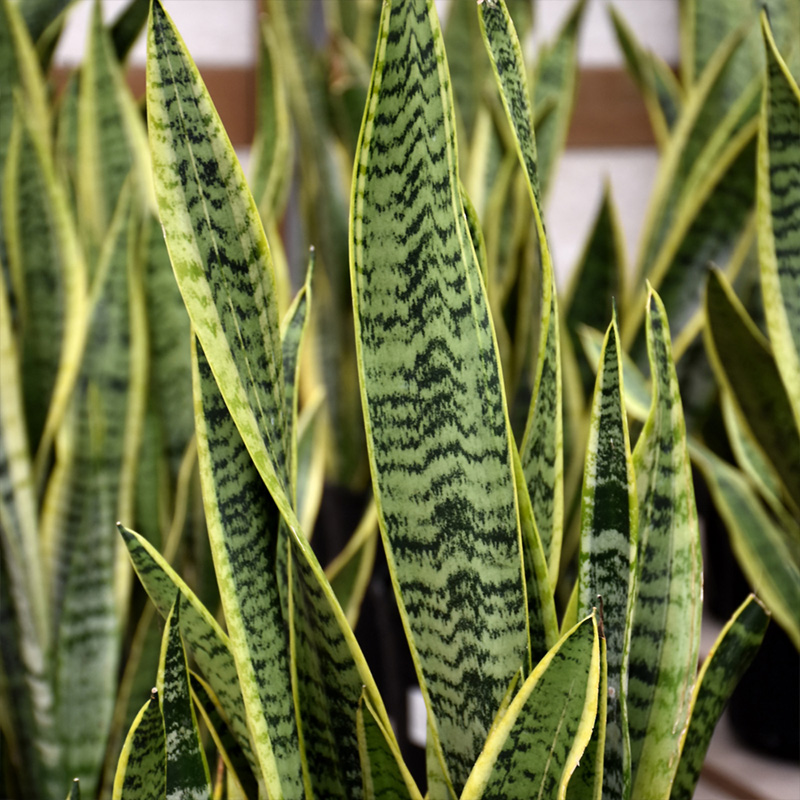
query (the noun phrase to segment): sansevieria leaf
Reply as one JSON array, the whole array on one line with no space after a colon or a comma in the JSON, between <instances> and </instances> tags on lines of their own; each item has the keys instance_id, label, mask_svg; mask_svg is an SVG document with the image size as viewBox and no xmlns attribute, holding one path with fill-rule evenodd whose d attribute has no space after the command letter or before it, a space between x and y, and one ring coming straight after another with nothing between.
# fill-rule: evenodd
<instances>
[{"instance_id":1,"label":"sansevieria leaf","mask_svg":"<svg viewBox=\"0 0 800 800\"><path fill-rule=\"evenodd\" d=\"M421 796L403 761L401 754L391 743L366 698L362 698L357 717L357 727L364 785L364 800L421 800Z\"/></svg>"},{"instance_id":2,"label":"sansevieria leaf","mask_svg":"<svg viewBox=\"0 0 800 800\"><path fill-rule=\"evenodd\" d=\"M776 46L766 15L762 11L762 24L767 56L767 78L763 97L758 150L758 234L761 281L765 312L775 359L789 397L798 429L800 429L800 178L797 171L800 158L800 90ZM796 38L795 49L800 48L800 38Z\"/></svg>"},{"instance_id":3,"label":"sansevieria leaf","mask_svg":"<svg viewBox=\"0 0 800 800\"><path fill-rule=\"evenodd\" d=\"M607 712L603 777L603 794L607 797L625 798L629 796L631 776L626 690L636 562L638 507L626 416L623 402L622 369L616 317L606 333L594 395L583 483L577 604L577 613L579 620L592 611L601 596L606 644L607 674Z\"/></svg>"},{"instance_id":4,"label":"sansevieria leaf","mask_svg":"<svg viewBox=\"0 0 800 800\"><path fill-rule=\"evenodd\" d=\"M462 800L527 800L532 797L564 799L570 777L576 768L588 743L596 717L600 671L599 640L596 621L593 614L575 626L536 666L493 729L461 795Z\"/></svg>"},{"instance_id":5,"label":"sansevieria leaf","mask_svg":"<svg viewBox=\"0 0 800 800\"><path fill-rule=\"evenodd\" d=\"M559 573L563 520L563 458L562 391L558 312L554 273L541 212L536 147L533 131L533 118L520 44L504 1L479 4L481 26L526 182L533 210L541 270L541 317L534 389L521 450L522 464L531 497L538 535L547 558L551 586L555 586Z\"/></svg>"},{"instance_id":6,"label":"sansevieria leaf","mask_svg":"<svg viewBox=\"0 0 800 800\"><path fill-rule=\"evenodd\" d=\"M154 688L149 699L141 709L129 731L120 756L114 781L113 800L164 800L166 789L166 745L164 724L159 702L158 691Z\"/></svg>"},{"instance_id":7,"label":"sansevieria leaf","mask_svg":"<svg viewBox=\"0 0 800 800\"><path fill-rule=\"evenodd\" d=\"M183 600L180 617L181 634L188 645L199 668L216 694L226 721L254 768L258 765L251 747L241 690L228 636L191 590L164 560L162 556L139 534L120 526L119 530L137 574L149 596L164 619L168 616L177 591L181 593Z\"/></svg>"},{"instance_id":8,"label":"sansevieria leaf","mask_svg":"<svg viewBox=\"0 0 800 800\"><path fill-rule=\"evenodd\" d=\"M198 455L209 536L237 673L263 778L270 795L299 799L304 793L299 741L291 685L288 630L283 618L275 556L279 541L278 533L279 515L227 410L203 352L195 346L195 396Z\"/></svg>"},{"instance_id":9,"label":"sansevieria leaf","mask_svg":"<svg viewBox=\"0 0 800 800\"><path fill-rule=\"evenodd\" d=\"M723 629L701 667L693 699L691 719L682 750L680 762L669 800L691 800L705 757L712 733L734 689L754 658L766 631L769 620L767 612L755 596L750 595L737 610Z\"/></svg>"},{"instance_id":10,"label":"sansevieria leaf","mask_svg":"<svg viewBox=\"0 0 800 800\"><path fill-rule=\"evenodd\" d=\"M180 632L179 620L182 598L178 592L175 601L165 624L158 675L158 691L164 725L166 745L166 793L170 800L211 800L210 777L205 755L201 745L190 689L188 666Z\"/></svg>"},{"instance_id":11,"label":"sansevieria leaf","mask_svg":"<svg viewBox=\"0 0 800 800\"><path fill-rule=\"evenodd\" d=\"M429 711L433 734L455 793L460 792L512 676L527 659L525 595L507 417L498 357L485 293L465 218L459 189L453 109L440 29L432 0L384 3L374 68L354 172L351 230L351 271L362 400L375 497L394 587Z\"/></svg>"},{"instance_id":12,"label":"sansevieria leaf","mask_svg":"<svg viewBox=\"0 0 800 800\"><path fill-rule=\"evenodd\" d=\"M640 799L665 797L676 771L681 741L687 726L698 658L702 586L700 542L682 410L674 364L672 360L667 317L658 295L651 290L647 310L647 335L653 394L651 409L633 454L639 509L638 540L638 584L636 592L629 662L628 710L633 778L632 796Z\"/></svg>"}]
</instances>

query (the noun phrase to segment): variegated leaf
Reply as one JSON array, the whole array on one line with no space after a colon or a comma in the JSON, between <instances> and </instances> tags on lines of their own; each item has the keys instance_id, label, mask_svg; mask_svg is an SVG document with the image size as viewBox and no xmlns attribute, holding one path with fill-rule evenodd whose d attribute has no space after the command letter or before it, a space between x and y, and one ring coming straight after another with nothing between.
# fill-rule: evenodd
<instances>
[{"instance_id":1,"label":"variegated leaf","mask_svg":"<svg viewBox=\"0 0 800 800\"><path fill-rule=\"evenodd\" d=\"M445 58L433 1L384 3L376 58L355 169L352 211L352 277L362 397L375 496L389 563L437 742L455 792L461 789L510 679L527 657L525 601L509 434L496 346L479 268L464 217L457 174L455 132Z\"/></svg>"},{"instance_id":2,"label":"variegated leaf","mask_svg":"<svg viewBox=\"0 0 800 800\"><path fill-rule=\"evenodd\" d=\"M689 717L691 697L696 675L700 630L702 571L699 535L681 401L671 351L668 322L660 297L651 290L648 306L647 338L653 387L652 406L633 453L639 509L638 542L638 584L636 592L630 650L628 694L628 716L631 744L633 798L661 798L667 793L677 768L681 739Z\"/></svg>"},{"instance_id":3,"label":"variegated leaf","mask_svg":"<svg viewBox=\"0 0 800 800\"><path fill-rule=\"evenodd\" d=\"M158 691L154 688L149 699L138 714L128 734L120 756L114 782L113 800L163 800L166 792L166 741L164 723L159 703Z\"/></svg>"},{"instance_id":4,"label":"variegated leaf","mask_svg":"<svg viewBox=\"0 0 800 800\"><path fill-rule=\"evenodd\" d=\"M766 631L769 620L768 614L756 597L751 594L737 610L721 632L702 665L693 698L691 719L682 748L681 758L670 795L670 800L690 800L694 796L696 783L700 774L713 731L733 691L755 656Z\"/></svg>"},{"instance_id":5,"label":"variegated leaf","mask_svg":"<svg viewBox=\"0 0 800 800\"><path fill-rule=\"evenodd\" d=\"M163 635L157 685L164 726L166 747L166 795L172 800L211 800L210 774L201 742L190 691L188 666L180 632L180 611L182 598L179 591L166 620Z\"/></svg>"},{"instance_id":6,"label":"variegated leaf","mask_svg":"<svg viewBox=\"0 0 800 800\"><path fill-rule=\"evenodd\" d=\"M570 631L540 662L521 687L504 715L496 722L461 794L462 800L527 800L532 797L564 799L569 781L589 741L597 712L600 663L597 623L593 614Z\"/></svg>"},{"instance_id":7,"label":"variegated leaf","mask_svg":"<svg viewBox=\"0 0 800 800\"><path fill-rule=\"evenodd\" d=\"M631 762L626 693L635 581L638 514L637 496L623 396L623 377L617 328L615 317L606 334L594 396L583 483L577 605L578 619L585 617L601 598L606 645L607 671L607 710L603 778L603 797L628 798L631 785Z\"/></svg>"},{"instance_id":8,"label":"variegated leaf","mask_svg":"<svg viewBox=\"0 0 800 800\"><path fill-rule=\"evenodd\" d=\"M762 25L766 48L767 75L760 123L758 158L758 229L761 282L766 317L775 360L791 403L797 427L800 431L800 179L797 172L800 159L800 91L776 45L766 16L762 11ZM795 37L794 48L800 51L800 37Z\"/></svg>"}]
</instances>

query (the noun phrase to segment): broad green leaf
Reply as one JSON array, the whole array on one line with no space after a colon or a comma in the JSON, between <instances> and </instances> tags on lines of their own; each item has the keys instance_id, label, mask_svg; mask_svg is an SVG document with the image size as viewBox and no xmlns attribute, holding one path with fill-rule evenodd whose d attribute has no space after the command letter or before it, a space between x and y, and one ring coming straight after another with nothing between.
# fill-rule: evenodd
<instances>
[{"instance_id":1,"label":"broad green leaf","mask_svg":"<svg viewBox=\"0 0 800 800\"><path fill-rule=\"evenodd\" d=\"M618 11L612 5L609 10L616 37L625 60L627 69L637 86L643 98L656 141L661 149L666 146L670 131L679 115L682 103L682 95L681 88L671 70L649 50L644 49L636 39L632 31Z\"/></svg>"},{"instance_id":2,"label":"broad green leaf","mask_svg":"<svg viewBox=\"0 0 800 800\"><path fill-rule=\"evenodd\" d=\"M608 182L605 186L602 202L582 254L572 276L564 299L566 323L569 335L577 354L580 348L580 325L586 325L599 331L607 326L614 298L621 299L624 295L625 249L617 210L611 196L611 188ZM594 381L596 360L588 364L582 357L579 362L583 386L588 396Z\"/></svg>"},{"instance_id":3,"label":"broad green leaf","mask_svg":"<svg viewBox=\"0 0 800 800\"><path fill-rule=\"evenodd\" d=\"M34 41L38 40L58 17L62 15L74 0L19 0L18 4L20 12L25 21L30 32L31 37Z\"/></svg>"},{"instance_id":4,"label":"broad green leaf","mask_svg":"<svg viewBox=\"0 0 800 800\"><path fill-rule=\"evenodd\" d=\"M283 370L274 277L267 241L239 163L194 64L160 2L153 3L148 33L147 96L150 142L158 207L172 264L195 331L242 436L271 492L281 494L289 507L288 447Z\"/></svg>"},{"instance_id":5,"label":"broad green leaf","mask_svg":"<svg viewBox=\"0 0 800 800\"><path fill-rule=\"evenodd\" d=\"M154 688L149 699L142 708L129 731L119 760L113 788L113 800L163 800L166 792L166 740L163 719L159 703L158 691Z\"/></svg>"},{"instance_id":6,"label":"broad green leaf","mask_svg":"<svg viewBox=\"0 0 800 800\"><path fill-rule=\"evenodd\" d=\"M464 788L461 800L527 800L532 797L564 798L569 780L580 760L589 741L597 712L600 663L597 623L593 614L573 628L540 662L519 690L506 712L493 728Z\"/></svg>"},{"instance_id":7,"label":"broad green leaf","mask_svg":"<svg viewBox=\"0 0 800 800\"><path fill-rule=\"evenodd\" d=\"M767 74L760 123L758 153L758 233L762 291L770 339L776 363L792 406L797 428L800 429L800 279L800 180L797 173L800 154L800 90L777 49L766 17L762 12L762 25L767 57ZM796 37L795 50L800 49L800 37Z\"/></svg>"},{"instance_id":8,"label":"broad green leaf","mask_svg":"<svg viewBox=\"0 0 800 800\"><path fill-rule=\"evenodd\" d=\"M601 598L606 645L607 677L607 703L603 779L603 794L607 797L628 798L631 785L631 761L626 694L636 566L638 511L636 489L623 396L623 377L616 321L615 317L606 334L594 395L582 493L577 609L579 620L589 614Z\"/></svg>"},{"instance_id":9,"label":"broad green leaf","mask_svg":"<svg viewBox=\"0 0 800 800\"><path fill-rule=\"evenodd\" d=\"M124 190L102 249L93 293L83 362L56 447L56 470L48 486L42 534L52 556L49 579L55 608L55 688L58 699L57 723L64 747L63 768L67 775L80 776L85 793L93 796L108 737L116 692L123 610L127 607L128 577L120 570L118 541L112 530L120 515L129 516L134 487L130 467L138 446L142 384L136 377L144 365L136 350L134 324L135 245L140 223L139 215L131 212L131 192ZM95 676L91 682L84 679L87 673Z\"/></svg>"},{"instance_id":10,"label":"broad green leaf","mask_svg":"<svg viewBox=\"0 0 800 800\"><path fill-rule=\"evenodd\" d=\"M202 748L190 690L189 671L180 631L180 610L182 598L180 591L166 620L163 634L157 684L166 742L166 793L170 800L211 800L210 776L205 754Z\"/></svg>"},{"instance_id":11,"label":"broad green leaf","mask_svg":"<svg viewBox=\"0 0 800 800\"><path fill-rule=\"evenodd\" d=\"M176 591L180 591L183 598L180 617L181 634L188 645L199 669L206 678L218 698L227 723L253 766L257 765L250 741L244 706L230 639L206 608L157 551L139 534L120 526L119 530L135 570L150 598L163 618L169 614Z\"/></svg>"},{"instance_id":12,"label":"broad green leaf","mask_svg":"<svg viewBox=\"0 0 800 800\"><path fill-rule=\"evenodd\" d=\"M542 194L546 196L560 156L565 146L573 109L577 78L577 54L578 36L587 0L577 0L554 40L540 51L533 75L533 102L536 109L549 102L553 102L553 110L536 127L537 169L542 188Z\"/></svg>"},{"instance_id":13,"label":"broad green leaf","mask_svg":"<svg viewBox=\"0 0 800 800\"><path fill-rule=\"evenodd\" d=\"M734 553L753 590L759 595L776 620L787 632L796 647L800 650L800 624L797 613L800 602L800 539L795 532L778 527L767 513L744 476L707 450L694 444L692 454L701 469L710 489L716 507L726 524Z\"/></svg>"},{"instance_id":14,"label":"broad green leaf","mask_svg":"<svg viewBox=\"0 0 800 800\"><path fill-rule=\"evenodd\" d=\"M221 598L248 721L263 779L270 795L290 798L303 796L304 791L300 744L292 699L288 632L283 616L275 554L283 538L278 536L279 515L230 416L202 351L195 346L194 378L198 455L209 536Z\"/></svg>"},{"instance_id":15,"label":"broad green leaf","mask_svg":"<svg viewBox=\"0 0 800 800\"><path fill-rule=\"evenodd\" d=\"M146 155L146 143L140 117L121 73L109 32L103 25L100 1L95 0L90 25L86 57L82 66L78 103L78 139L76 189L80 227L85 238L88 264L91 276L96 272L95 258L118 201L124 183L133 168L137 183L147 179L149 172Z\"/></svg>"},{"instance_id":16,"label":"broad green leaf","mask_svg":"<svg viewBox=\"0 0 800 800\"><path fill-rule=\"evenodd\" d=\"M558 578L563 524L563 467L562 392L558 313L554 273L541 214L536 147L533 131L532 114L519 41L503 0L496 3L484 3L478 7L484 41L488 50L525 178L533 210L541 268L541 317L534 389L521 450L522 464L530 494L539 535L548 563L551 586L555 586Z\"/></svg>"},{"instance_id":17,"label":"broad green leaf","mask_svg":"<svg viewBox=\"0 0 800 800\"><path fill-rule=\"evenodd\" d=\"M356 641L297 520L289 497L288 426L285 417L285 391L274 284L267 245L255 207L234 153L194 65L161 4L155 2L149 31L148 106L157 198L173 266L196 332L235 425L285 522L277 545L278 585L291 588L287 610L294 635L296 683L301 718L310 729L306 741L313 782L320 781L319 794L330 796L361 791L354 719L362 686L366 686L374 706L385 714L377 689ZM330 729L329 713L342 721L349 736ZM342 768L330 770L331 761Z\"/></svg>"},{"instance_id":18,"label":"broad green leaf","mask_svg":"<svg viewBox=\"0 0 800 800\"><path fill-rule=\"evenodd\" d=\"M416 786L395 744L387 736L366 698L362 698L357 715L357 729L363 779L365 800L422 800L422 796Z\"/></svg>"},{"instance_id":19,"label":"broad green leaf","mask_svg":"<svg viewBox=\"0 0 800 800\"><path fill-rule=\"evenodd\" d=\"M718 381L729 390L744 429L751 432L754 439L774 466L781 480L788 499L800 497L800 434L796 425L791 403L781 379L779 369L766 341L749 317L723 276L717 271L711 271L707 281L705 344Z\"/></svg>"},{"instance_id":20,"label":"broad green leaf","mask_svg":"<svg viewBox=\"0 0 800 800\"><path fill-rule=\"evenodd\" d=\"M755 596L750 595L737 610L721 632L701 667L693 698L691 719L682 747L680 763L670 795L670 800L690 800L694 796L696 783L700 774L713 731L733 691L755 656L768 626L769 615Z\"/></svg>"},{"instance_id":21,"label":"broad green leaf","mask_svg":"<svg viewBox=\"0 0 800 800\"><path fill-rule=\"evenodd\" d=\"M43 448L48 451L53 430L72 390L86 326L86 278L74 224L65 193L57 177L51 154L49 138L36 130L36 123L18 101L6 162L2 224L15 305L29 443L33 451Z\"/></svg>"},{"instance_id":22,"label":"broad green leaf","mask_svg":"<svg viewBox=\"0 0 800 800\"><path fill-rule=\"evenodd\" d=\"M683 730L688 722L692 690L695 680L699 645L702 585L702 570L699 535L681 401L672 357L667 317L658 295L651 290L647 312L647 333L653 397L650 411L633 453L639 509L638 540L638 569L629 662L628 717L631 743L632 797L664 797L674 777Z\"/></svg>"},{"instance_id":23,"label":"broad green leaf","mask_svg":"<svg viewBox=\"0 0 800 800\"><path fill-rule=\"evenodd\" d=\"M460 791L512 676L527 659L525 600L512 461L497 350L479 268L464 217L457 172L455 132L446 63L433 1L384 3L373 76L356 163L353 188L351 268L362 398L374 491L388 561L435 734L453 790Z\"/></svg>"}]
</instances>

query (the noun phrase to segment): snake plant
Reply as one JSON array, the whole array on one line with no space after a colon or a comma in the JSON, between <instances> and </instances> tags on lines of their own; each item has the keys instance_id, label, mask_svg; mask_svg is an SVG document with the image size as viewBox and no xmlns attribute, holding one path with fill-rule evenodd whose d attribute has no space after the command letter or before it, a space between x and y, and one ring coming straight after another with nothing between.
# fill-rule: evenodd
<instances>
[{"instance_id":1,"label":"snake plant","mask_svg":"<svg viewBox=\"0 0 800 800\"><path fill-rule=\"evenodd\" d=\"M543 309L528 422L521 447L514 441L479 229L459 173L456 117L444 40L433 1L384 2L380 16L374 62L354 159L350 212L350 273L359 382L376 515L401 616L428 712L428 798L599 797L689 797L721 705L763 635L768 615L753 597L743 604L697 675L701 596L700 547L686 435L665 307L652 288L644 301L653 399L643 428L632 450L624 398L621 339L615 317L606 332L593 398L581 503L580 567L573 600L559 621L554 600L554 538L540 535L553 521L562 446L558 304L542 215L534 120L517 33L503 0L477 5L480 28L504 108L536 232ZM206 515L227 632L147 539L121 526L135 571L167 623L157 686L129 732L114 784L118 797L258 794L271 797L423 797L400 754L383 702L344 611L307 541L298 505L298 350L314 300L308 282L281 322L275 266L256 203L195 66L168 15L154 0L148 31L148 124L156 199L173 268L193 326L195 421ZM219 768L212 782L198 726L185 699L192 695L213 741ZM187 672L184 646L198 668Z\"/></svg>"}]
</instances>

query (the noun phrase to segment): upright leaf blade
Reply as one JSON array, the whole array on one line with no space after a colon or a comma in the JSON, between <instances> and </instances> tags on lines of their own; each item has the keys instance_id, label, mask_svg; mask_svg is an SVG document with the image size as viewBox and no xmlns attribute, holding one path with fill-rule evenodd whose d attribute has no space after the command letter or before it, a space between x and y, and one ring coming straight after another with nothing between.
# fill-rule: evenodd
<instances>
[{"instance_id":1,"label":"upright leaf blade","mask_svg":"<svg viewBox=\"0 0 800 800\"><path fill-rule=\"evenodd\" d=\"M113 788L113 800L163 800L166 790L166 744L164 724L159 702L158 691L154 688L149 699L138 714L128 734L119 760Z\"/></svg>"},{"instance_id":2,"label":"upright leaf blade","mask_svg":"<svg viewBox=\"0 0 800 800\"><path fill-rule=\"evenodd\" d=\"M633 454L639 509L638 542L638 579L631 642L628 693L628 709L633 777L632 797L661 798L667 793L677 767L680 746L689 717L691 696L695 680L699 644L702 583L702 566L692 479L686 444L683 415L669 337L668 321L659 296L650 290L647 333L653 389L652 406Z\"/></svg>"},{"instance_id":3,"label":"upright leaf blade","mask_svg":"<svg viewBox=\"0 0 800 800\"><path fill-rule=\"evenodd\" d=\"M800 430L800 181L797 174L797 166L800 161L800 90L777 49L766 15L762 13L762 25L767 57L767 76L762 107L758 149L757 192L758 234L761 281L766 317L776 362L791 402L798 430ZM795 40L794 47L800 50L800 41Z\"/></svg>"},{"instance_id":4,"label":"upright leaf blade","mask_svg":"<svg viewBox=\"0 0 800 800\"><path fill-rule=\"evenodd\" d=\"M276 562L279 516L227 409L202 351L195 347L194 378L197 416L196 423L199 462L208 529L220 593L250 729L266 787L271 795L299 799L304 793L300 746L295 718L289 663L289 637L283 617Z\"/></svg>"},{"instance_id":5,"label":"upright leaf blade","mask_svg":"<svg viewBox=\"0 0 800 800\"><path fill-rule=\"evenodd\" d=\"M534 669L492 731L464 789L461 800L527 800L532 797L564 799L568 782L589 742L597 711L600 664L597 625L593 614L573 628Z\"/></svg>"},{"instance_id":6,"label":"upright leaf blade","mask_svg":"<svg viewBox=\"0 0 800 800\"><path fill-rule=\"evenodd\" d=\"M554 587L558 579L563 528L563 441L561 368L558 311L554 274L541 213L536 146L533 130L533 118L519 41L504 0L478 5L481 27L524 174L533 210L541 268L541 316L534 388L521 450L522 463L530 493L538 532L548 561L550 582Z\"/></svg>"},{"instance_id":7,"label":"upright leaf blade","mask_svg":"<svg viewBox=\"0 0 800 800\"><path fill-rule=\"evenodd\" d=\"M702 665L693 699L691 720L682 749L680 763L670 795L670 800L691 800L714 729L734 689L754 658L766 631L769 620L767 613L755 596L750 595L736 611L730 621L726 624Z\"/></svg>"},{"instance_id":8,"label":"upright leaf blade","mask_svg":"<svg viewBox=\"0 0 800 800\"><path fill-rule=\"evenodd\" d=\"M351 267L361 386L375 496L392 576L422 687L453 788L460 791L511 678L527 657L525 595L509 437L497 352L476 256L469 237L458 185L454 119L445 59L433 1L385 2L376 58L355 169L351 229Z\"/></svg>"},{"instance_id":9,"label":"upright leaf blade","mask_svg":"<svg viewBox=\"0 0 800 800\"><path fill-rule=\"evenodd\" d=\"M598 595L602 598L603 620L606 641L607 683L608 690L603 779L603 796L625 798L630 794L631 778L630 745L626 694L636 561L638 510L635 481L623 398L621 361L617 328L615 318L607 332L597 378L586 457L582 498L577 610L578 618L584 618L598 602Z\"/></svg>"},{"instance_id":10,"label":"upright leaf blade","mask_svg":"<svg viewBox=\"0 0 800 800\"><path fill-rule=\"evenodd\" d=\"M182 597L179 592L165 623L158 674L158 689L166 743L166 795L173 800L211 800L210 777L205 755L201 745L190 689L188 666L180 632L179 620Z\"/></svg>"}]
</instances>

